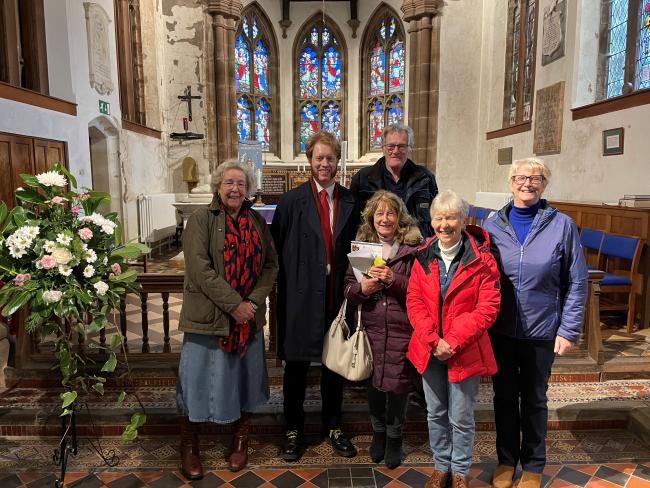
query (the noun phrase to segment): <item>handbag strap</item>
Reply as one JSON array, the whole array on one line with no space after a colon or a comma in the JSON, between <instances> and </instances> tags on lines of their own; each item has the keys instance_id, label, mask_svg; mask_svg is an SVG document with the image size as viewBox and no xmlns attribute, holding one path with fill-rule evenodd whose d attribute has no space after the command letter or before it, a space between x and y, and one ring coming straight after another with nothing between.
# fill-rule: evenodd
<instances>
[{"instance_id":1,"label":"handbag strap","mask_svg":"<svg viewBox=\"0 0 650 488\"><path fill-rule=\"evenodd\" d=\"M344 298L343 302L337 315L337 320L340 321L344 316L345 318L347 307L347 298Z\"/></svg>"},{"instance_id":2,"label":"handbag strap","mask_svg":"<svg viewBox=\"0 0 650 488\"><path fill-rule=\"evenodd\" d=\"M362 308L362 304L360 304L356 307L358 308L357 327L356 329L357 331L365 329L364 328L361 319Z\"/></svg>"}]
</instances>

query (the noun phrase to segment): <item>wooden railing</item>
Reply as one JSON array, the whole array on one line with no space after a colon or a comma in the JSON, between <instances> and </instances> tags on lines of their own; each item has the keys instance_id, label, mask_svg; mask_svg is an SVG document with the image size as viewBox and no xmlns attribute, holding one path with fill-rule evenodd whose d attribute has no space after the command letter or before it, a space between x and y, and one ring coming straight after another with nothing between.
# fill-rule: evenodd
<instances>
[{"instance_id":1,"label":"wooden railing","mask_svg":"<svg viewBox=\"0 0 650 488\"><path fill-rule=\"evenodd\" d=\"M138 276L138 282L142 285L139 295L142 344L136 344L127 340L127 317L126 296L121 300L120 307L116 314L119 322L119 330L125 341L125 345L131 366L166 366L175 365L179 358L178 352L172 352L170 341L170 325L169 302L170 294L183 294L183 274L173 274L143 273ZM599 297L600 289L599 284L604 274L599 271L589 271L589 287L583 341L588 355L598 364L604 363L603 343L600 328ZM24 314L17 314L16 319L20 323L17 341L17 351L15 364L18 369L47 369L51 368L53 351L42 348L38 337L27 334L22 325ZM162 297L162 315L163 337L162 351L152 352L149 335L149 300L158 294ZM269 328L270 334L268 358L276 357L277 349L276 292L274 287L269 298ZM90 348L85 345L83 340L79 338L78 347L85 348L86 354L98 356L98 360L105 354L106 334L103 330L99 337L99 347Z\"/></svg>"}]
</instances>

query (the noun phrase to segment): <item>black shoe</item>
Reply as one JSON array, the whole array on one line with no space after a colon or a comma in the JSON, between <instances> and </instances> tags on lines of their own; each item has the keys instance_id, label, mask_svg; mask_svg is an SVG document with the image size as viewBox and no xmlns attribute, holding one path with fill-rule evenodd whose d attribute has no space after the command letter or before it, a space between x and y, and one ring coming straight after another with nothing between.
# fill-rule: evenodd
<instances>
[{"instance_id":1,"label":"black shoe","mask_svg":"<svg viewBox=\"0 0 650 488\"><path fill-rule=\"evenodd\" d=\"M421 408L426 411L427 410L426 401L423 392L419 391L414 391L409 397L409 403L416 406Z\"/></svg>"},{"instance_id":2,"label":"black shoe","mask_svg":"<svg viewBox=\"0 0 650 488\"><path fill-rule=\"evenodd\" d=\"M357 455L357 450L351 442L342 432L339 428L329 430L329 436L330 442L334 450L341 456L349 458L353 457Z\"/></svg>"},{"instance_id":3,"label":"black shoe","mask_svg":"<svg viewBox=\"0 0 650 488\"><path fill-rule=\"evenodd\" d=\"M386 432L374 432L373 430L373 435L371 444L369 448L369 455L371 459L374 463L378 463L383 460L386 448Z\"/></svg>"},{"instance_id":4,"label":"black shoe","mask_svg":"<svg viewBox=\"0 0 650 488\"><path fill-rule=\"evenodd\" d=\"M397 467L401 464L401 455L402 439L401 437L395 438L388 437L386 442L385 461L386 466L390 469L393 469Z\"/></svg>"},{"instance_id":5,"label":"black shoe","mask_svg":"<svg viewBox=\"0 0 650 488\"><path fill-rule=\"evenodd\" d=\"M296 461L300 459L302 455L302 438L297 430L288 430L286 433L286 440L284 445L282 449L281 456L283 460L288 461Z\"/></svg>"}]
</instances>

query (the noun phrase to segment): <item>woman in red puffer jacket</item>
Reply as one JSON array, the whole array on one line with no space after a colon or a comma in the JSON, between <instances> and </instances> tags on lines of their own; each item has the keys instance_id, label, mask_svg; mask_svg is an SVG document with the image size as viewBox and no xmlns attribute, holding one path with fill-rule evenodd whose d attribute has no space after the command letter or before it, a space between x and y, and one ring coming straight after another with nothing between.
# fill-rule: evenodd
<instances>
[{"instance_id":1,"label":"woman in red puffer jacket","mask_svg":"<svg viewBox=\"0 0 650 488\"><path fill-rule=\"evenodd\" d=\"M417 253L407 291L407 306L408 316L414 329L409 345L407 356L422 376L426 401L430 443L435 463L435 469L426 486L430 488L444 488L451 477L453 488L468 487L468 472L471 465L474 435L474 405L479 386L480 376L494 374L497 368L487 331L497 317L500 301L499 273L495 260L489 251L489 237L480 227L465 225L469 205L453 191L444 191L436 197L431 205L432 225L435 234Z\"/></svg>"}]
</instances>

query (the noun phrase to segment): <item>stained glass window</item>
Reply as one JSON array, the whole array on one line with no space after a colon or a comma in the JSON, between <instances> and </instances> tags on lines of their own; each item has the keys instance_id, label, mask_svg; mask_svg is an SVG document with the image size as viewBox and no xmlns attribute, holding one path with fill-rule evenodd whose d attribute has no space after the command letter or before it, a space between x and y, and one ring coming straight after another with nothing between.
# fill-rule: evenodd
<instances>
[{"instance_id":1,"label":"stained glass window","mask_svg":"<svg viewBox=\"0 0 650 488\"><path fill-rule=\"evenodd\" d=\"M274 135L274 96L273 91L276 84L272 78L274 71L274 54L277 50L274 38L268 20L255 4L243 11L239 29L235 39L235 85L237 93L237 133L240 141L255 140L262 142L264 150L277 151L276 133Z\"/></svg>"},{"instance_id":2,"label":"stained glass window","mask_svg":"<svg viewBox=\"0 0 650 488\"><path fill-rule=\"evenodd\" d=\"M606 41L607 48L604 68L601 73L598 97L599 99L615 97L628 94L634 91L650 88L650 0L602 0L602 11L601 25L607 36Z\"/></svg>"},{"instance_id":3,"label":"stained glass window","mask_svg":"<svg viewBox=\"0 0 650 488\"><path fill-rule=\"evenodd\" d=\"M536 8L537 0L509 0L508 36L506 44L507 48L504 99L504 114L503 125L508 126L530 121L532 117L535 69L535 56L537 36Z\"/></svg>"},{"instance_id":4,"label":"stained glass window","mask_svg":"<svg viewBox=\"0 0 650 488\"><path fill-rule=\"evenodd\" d=\"M362 152L375 151L381 150L381 134L384 127L388 124L402 123L404 119L403 102L405 87L405 68L406 60L405 55L404 32L402 25L396 13L388 7L384 7L374 15L364 33L363 43L365 54L365 66L362 84L362 91L364 95L365 115L362 146Z\"/></svg>"},{"instance_id":5,"label":"stained glass window","mask_svg":"<svg viewBox=\"0 0 650 488\"><path fill-rule=\"evenodd\" d=\"M307 139L312 134L320 130L328 130L341 139L344 114L343 109L345 70L344 50L340 44L341 36L336 26L328 20L323 22L322 16L317 16L306 24L299 35L296 56L296 88L298 115L298 121L296 125L296 152L301 153L305 151Z\"/></svg>"},{"instance_id":6,"label":"stained glass window","mask_svg":"<svg viewBox=\"0 0 650 488\"><path fill-rule=\"evenodd\" d=\"M650 0L642 0L639 10L638 48L637 46L638 57L636 71L635 89L642 89L650 88Z\"/></svg>"}]
</instances>

